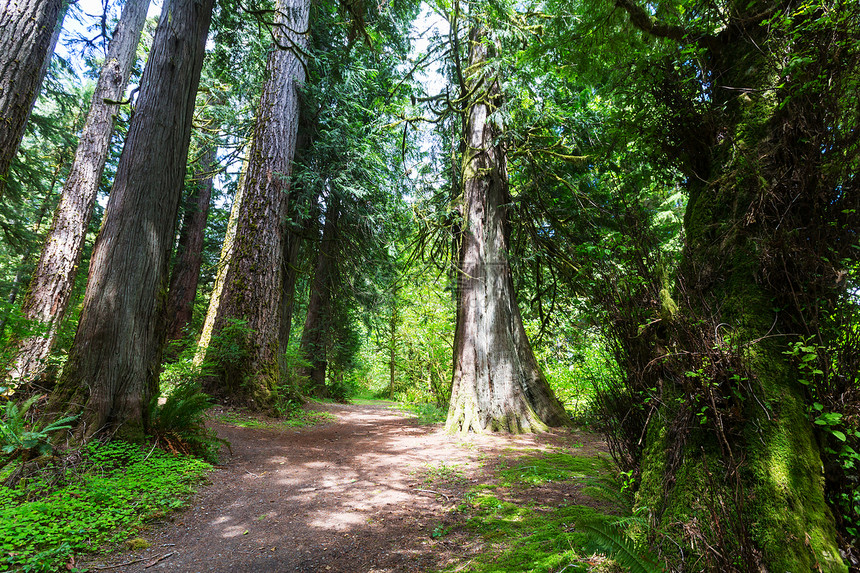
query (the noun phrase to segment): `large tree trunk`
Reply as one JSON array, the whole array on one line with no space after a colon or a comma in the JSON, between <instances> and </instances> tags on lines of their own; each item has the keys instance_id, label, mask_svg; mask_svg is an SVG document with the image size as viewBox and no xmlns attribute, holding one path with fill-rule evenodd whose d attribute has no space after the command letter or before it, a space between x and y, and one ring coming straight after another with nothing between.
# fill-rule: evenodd
<instances>
[{"instance_id":1,"label":"large tree trunk","mask_svg":"<svg viewBox=\"0 0 860 573\"><path fill-rule=\"evenodd\" d=\"M286 374L288 368L286 350L289 345L295 301L295 290L299 272L298 264L301 247L306 238L317 231L317 222L312 213L316 213L317 194L302 194L300 189L291 189L289 200L287 223L284 227L282 285L282 296L281 300L282 314L280 332L281 363L280 365L282 377ZM296 157L299 161L301 153L310 149L312 140L311 134L312 128L307 122L303 122L299 129L296 146Z\"/></svg>"},{"instance_id":2,"label":"large tree trunk","mask_svg":"<svg viewBox=\"0 0 860 573\"><path fill-rule=\"evenodd\" d=\"M839 555L833 518L824 497L821 451L808 416L808 395L786 353L805 311L789 302L814 284L799 284L791 294L793 277L779 277L771 263L797 236L817 235L808 228L817 223L811 207L820 193L831 203L837 201L832 188L816 189L819 179L815 165L822 162L827 147L815 142L814 134L831 132L834 126L815 125L817 112L790 118L793 109L815 110L815 100L785 97L805 81L799 72L784 80L786 88L776 90L779 62L793 58L779 39L773 44L763 20L773 6L768 2L740 2L725 13L733 16L701 52L710 86L708 120L695 116L672 127L687 136L683 158L690 192L685 218L686 239L677 291L684 310L670 320L668 314L659 322L667 340L658 340L652 328L641 330L639 337L655 336L655 363L664 374L652 385L663 393L655 402L645 438L637 506L647 512L663 540L667 534L688 544L685 560L709 571L848 571ZM788 260L809 248L823 256L832 245L802 239L788 251ZM624 2L633 22L646 30L657 28L644 11ZM662 545L671 562L684 560L676 543ZM793 38L793 48L803 50L803 34ZM856 193L856 186L846 185L843 194ZM796 10L785 2L785 14ZM779 58L771 58L770 50L778 50Z\"/></svg>"},{"instance_id":3,"label":"large tree trunk","mask_svg":"<svg viewBox=\"0 0 860 573\"><path fill-rule=\"evenodd\" d=\"M547 426L570 426L569 417L550 389L539 367L526 335L516 300L508 257L508 230L504 206L509 200L504 150L497 142L499 129L488 116L499 107L501 98L499 83L486 69L491 44L485 30L478 24L470 34L469 77L467 81L473 91L466 130L467 146L463 161L464 206L465 218L460 244L457 318L455 336L453 386L446 428L449 432L483 432L496 431L525 432L545 430Z\"/></svg>"},{"instance_id":4,"label":"large tree trunk","mask_svg":"<svg viewBox=\"0 0 860 573\"><path fill-rule=\"evenodd\" d=\"M338 223L340 215L340 208L338 198L331 196L326 210L324 226L316 264L300 346L303 355L310 365L302 370L300 375L308 381L308 393L314 396L323 398L328 396L325 383L326 377L328 335L330 337L332 280L335 269L338 246Z\"/></svg>"},{"instance_id":5,"label":"large tree trunk","mask_svg":"<svg viewBox=\"0 0 860 573\"><path fill-rule=\"evenodd\" d=\"M89 280L77 333L66 365L51 400L52 411L83 412L78 424L80 435L117 430L130 437L138 437L145 428L151 397L157 392L162 343L160 327L169 260L172 251L179 204L182 195L193 114L214 0L167 0L144 74L135 114L130 127L91 262Z\"/></svg>"},{"instance_id":6,"label":"large tree trunk","mask_svg":"<svg viewBox=\"0 0 860 573\"><path fill-rule=\"evenodd\" d=\"M45 336L33 336L23 341L10 374L13 379L27 381L39 372L55 341L58 329L66 313L74 284L101 177L108 154L116 115L120 106L114 103L123 98L149 5L149 0L127 0L113 37L93 95L93 99L69 175L65 183L54 218L22 305L24 317L46 324Z\"/></svg>"},{"instance_id":7,"label":"large tree trunk","mask_svg":"<svg viewBox=\"0 0 860 573\"><path fill-rule=\"evenodd\" d=\"M278 3L278 26L274 31L275 42L267 62L267 79L264 85L241 194L238 198L234 237L222 250L222 259L227 263L219 270L220 291L213 293L200 345L206 347L233 321L245 321L249 332L243 341L236 341L246 349L239 364L222 365L220 374L206 385L206 390L215 395L234 398L259 408L269 405L281 380L279 356L282 350L279 343L282 317L283 222L287 214L289 183L299 123L299 87L306 79L301 50L305 49L310 7L309 0L283 0ZM244 380L234 380L226 370L242 372Z\"/></svg>"},{"instance_id":8,"label":"large tree trunk","mask_svg":"<svg viewBox=\"0 0 860 573\"><path fill-rule=\"evenodd\" d=\"M194 176L193 187L187 198L178 246L178 252L171 279L166 310L167 340L180 340L184 335L184 329L191 322L195 298L203 259L202 255L206 223L208 216L213 186L213 169L217 162L216 153L217 149L212 142L199 160L199 164Z\"/></svg>"},{"instance_id":9,"label":"large tree trunk","mask_svg":"<svg viewBox=\"0 0 860 573\"><path fill-rule=\"evenodd\" d=\"M4 194L10 166L23 137L26 124L38 94L59 34L61 23L67 7L67 0L1 0L0 5L0 197Z\"/></svg>"}]
</instances>

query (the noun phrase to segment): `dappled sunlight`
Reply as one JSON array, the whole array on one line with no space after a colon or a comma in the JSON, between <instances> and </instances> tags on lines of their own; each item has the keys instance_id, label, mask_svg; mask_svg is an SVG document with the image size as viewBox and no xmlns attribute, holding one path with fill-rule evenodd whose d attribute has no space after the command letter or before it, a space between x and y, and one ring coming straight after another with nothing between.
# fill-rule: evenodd
<instances>
[{"instance_id":1,"label":"dappled sunlight","mask_svg":"<svg viewBox=\"0 0 860 573\"><path fill-rule=\"evenodd\" d=\"M447 519L462 494L457 488L467 487L474 472L506 455L551 448L545 436L539 440L532 436L450 436L439 426L420 426L415 419L391 408L330 404L324 408L338 417L336 422L297 432L265 428L247 428L217 424L218 433L233 443L233 453L222 461L226 464L210 476L213 483L192 513L166 534L164 541L177 548L169 570L198 571L200 564L210 562L212 550L217 559L237 565L237 571L325 571L330 563L333 571L344 571L345 564L353 564L355 552L374 548L370 560L383 559L404 565L395 569L373 568L367 571L428 570L445 542L437 539L440 519ZM128 573L148 573L152 570L130 568Z\"/></svg>"}]
</instances>

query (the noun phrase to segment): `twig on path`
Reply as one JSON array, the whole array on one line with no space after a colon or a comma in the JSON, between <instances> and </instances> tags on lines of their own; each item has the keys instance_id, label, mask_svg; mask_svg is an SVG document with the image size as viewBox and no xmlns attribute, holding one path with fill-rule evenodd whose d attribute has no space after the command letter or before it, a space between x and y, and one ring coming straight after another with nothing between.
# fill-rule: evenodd
<instances>
[{"instance_id":1,"label":"twig on path","mask_svg":"<svg viewBox=\"0 0 860 573\"><path fill-rule=\"evenodd\" d=\"M259 478L260 476L245 469L244 471L250 475L256 478Z\"/></svg>"},{"instance_id":2,"label":"twig on path","mask_svg":"<svg viewBox=\"0 0 860 573\"><path fill-rule=\"evenodd\" d=\"M429 493L443 496L448 501L450 501L450 496L444 493L438 491L426 489L417 489L416 487L416 491Z\"/></svg>"},{"instance_id":3,"label":"twig on path","mask_svg":"<svg viewBox=\"0 0 860 573\"><path fill-rule=\"evenodd\" d=\"M140 558L127 562L112 565L104 566L98 566L94 569L101 570L105 570L117 568L126 566L140 562L144 561L144 558Z\"/></svg>"},{"instance_id":4,"label":"twig on path","mask_svg":"<svg viewBox=\"0 0 860 573\"><path fill-rule=\"evenodd\" d=\"M153 566L175 554L175 552L170 552L148 563L144 566L145 569L149 568Z\"/></svg>"}]
</instances>

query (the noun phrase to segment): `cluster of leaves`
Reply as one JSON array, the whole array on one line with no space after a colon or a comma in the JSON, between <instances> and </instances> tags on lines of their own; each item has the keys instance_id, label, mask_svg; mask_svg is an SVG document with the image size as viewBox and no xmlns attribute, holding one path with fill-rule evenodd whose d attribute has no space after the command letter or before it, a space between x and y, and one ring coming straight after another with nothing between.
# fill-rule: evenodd
<instances>
[{"instance_id":1,"label":"cluster of leaves","mask_svg":"<svg viewBox=\"0 0 860 573\"><path fill-rule=\"evenodd\" d=\"M0 418L0 470L20 458L23 463L40 456L48 456L54 454L54 448L50 440L56 432L71 428L70 423L76 420L78 416L64 417L48 423L32 422L28 421L27 416L30 409L35 403L45 397L37 395L26 400L19 405L10 400L5 403Z\"/></svg>"},{"instance_id":2,"label":"cluster of leaves","mask_svg":"<svg viewBox=\"0 0 860 573\"><path fill-rule=\"evenodd\" d=\"M849 545L856 547L860 541L860 383L857 379L857 371L844 369L852 358L845 356L846 351L852 352L855 347L856 328L849 327L842 332L843 336L836 347L826 347L808 339L796 341L785 352L792 360L798 372L798 381L806 386L813 399L809 411L810 418L823 435L825 459L825 475L828 497L833 506L838 509L837 518L843 529Z\"/></svg>"},{"instance_id":3,"label":"cluster of leaves","mask_svg":"<svg viewBox=\"0 0 860 573\"><path fill-rule=\"evenodd\" d=\"M27 487L0 487L0 571L19 570L48 573L69 562L69 555L94 551L106 543L121 541L134 533L144 522L184 506L186 500L210 466L198 459L170 454L155 448L115 441L105 444L93 442L82 451L83 460L66 471L61 484L50 487L37 479L31 480Z\"/></svg>"},{"instance_id":4,"label":"cluster of leaves","mask_svg":"<svg viewBox=\"0 0 860 573\"><path fill-rule=\"evenodd\" d=\"M157 445L168 451L189 455L194 455L216 464L221 446L229 446L228 442L218 437L215 431L205 426L205 414L211 403L208 395L202 392L199 382L192 380L175 386L162 403L156 396L149 407L150 419L146 429L155 440Z\"/></svg>"}]
</instances>

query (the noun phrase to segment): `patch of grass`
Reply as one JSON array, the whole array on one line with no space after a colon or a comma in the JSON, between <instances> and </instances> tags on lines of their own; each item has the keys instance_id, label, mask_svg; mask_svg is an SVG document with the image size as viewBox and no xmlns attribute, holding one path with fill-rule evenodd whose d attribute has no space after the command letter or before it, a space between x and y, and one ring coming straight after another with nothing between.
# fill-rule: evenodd
<instances>
[{"instance_id":1,"label":"patch of grass","mask_svg":"<svg viewBox=\"0 0 860 573\"><path fill-rule=\"evenodd\" d=\"M482 484L471 488L462 498L454 511L462 513L466 519L461 531L465 530L466 535L481 542L486 549L466 563L456 564L445 570L478 573L526 572L535 573L618 571L617 565L591 551L596 531L617 522L619 517L605 514L599 509L582 505L542 505L539 499L528 499L522 488L553 482L588 484L596 490L617 486L607 460L600 458L575 456L562 452L548 453L530 452L513 461L499 466L497 484ZM505 489L520 489L515 502L505 497ZM449 534L447 529L438 532Z\"/></svg>"},{"instance_id":2,"label":"patch of grass","mask_svg":"<svg viewBox=\"0 0 860 573\"><path fill-rule=\"evenodd\" d=\"M515 572L546 573L557 572L563 568L567 572L587 572L590 558L583 549L589 541L589 534L576 528L577 523L608 521L610 517L601 514L593 508L579 505L571 505L555 508L536 507L532 508L519 506L499 498L488 492L481 492L471 500L469 511L471 515L466 524L467 530L481 537L492 550L476 557L463 569L457 567L449 570L477 572Z\"/></svg>"},{"instance_id":3,"label":"patch of grass","mask_svg":"<svg viewBox=\"0 0 860 573\"><path fill-rule=\"evenodd\" d=\"M400 406L417 417L420 424L427 425L435 424L444 422L447 417L447 407L439 407L431 403L422 403L410 404L402 403Z\"/></svg>"},{"instance_id":4,"label":"patch of grass","mask_svg":"<svg viewBox=\"0 0 860 573\"><path fill-rule=\"evenodd\" d=\"M518 484L533 485L538 485L550 482L568 481L575 479L587 479L596 478L604 474L607 470L607 462L599 458L575 456L563 453L553 453L551 454L542 454L521 458L513 467L500 469L501 486L510 487Z\"/></svg>"},{"instance_id":5,"label":"patch of grass","mask_svg":"<svg viewBox=\"0 0 860 573\"><path fill-rule=\"evenodd\" d=\"M423 481L428 484L440 483L443 484L455 484L462 485L469 482L461 469L457 468L457 464L449 464L441 460L436 466L429 463L425 465L425 469L421 472Z\"/></svg>"},{"instance_id":6,"label":"patch of grass","mask_svg":"<svg viewBox=\"0 0 860 573\"><path fill-rule=\"evenodd\" d=\"M215 415L215 419L222 423L245 428L290 429L314 426L337 420L335 416L329 412L297 410L287 418L262 418L238 411L223 412Z\"/></svg>"},{"instance_id":7,"label":"patch of grass","mask_svg":"<svg viewBox=\"0 0 860 573\"><path fill-rule=\"evenodd\" d=\"M170 454L163 451L117 441L104 445L92 443L84 450L86 461L73 471L69 469L61 486L49 488L34 478L26 489L0 487L0 571L53 572L69 561L70 554L94 551L102 544L121 542L136 532L147 521L184 506L188 497L211 466L202 460Z\"/></svg>"}]
</instances>

